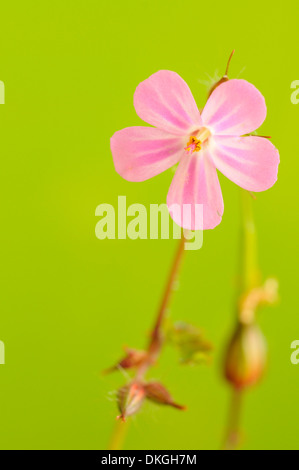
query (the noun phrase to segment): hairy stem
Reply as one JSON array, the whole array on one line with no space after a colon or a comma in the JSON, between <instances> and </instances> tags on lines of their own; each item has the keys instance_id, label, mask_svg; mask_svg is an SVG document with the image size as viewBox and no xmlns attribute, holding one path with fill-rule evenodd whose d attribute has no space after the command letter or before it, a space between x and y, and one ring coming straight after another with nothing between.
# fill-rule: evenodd
<instances>
[{"instance_id":1,"label":"hairy stem","mask_svg":"<svg viewBox=\"0 0 299 470\"><path fill-rule=\"evenodd\" d=\"M169 274L155 322L150 336L150 340L147 348L148 354L148 358L137 370L133 380L139 381L142 380L147 371L157 360L160 354L163 344L163 334L162 330L167 310L170 304L175 283L178 277L183 257L185 238L183 232L180 241L179 239L177 250L176 250ZM114 429L112 437L111 437L109 449L119 450L122 449L128 424L119 420Z\"/></svg>"},{"instance_id":2,"label":"hairy stem","mask_svg":"<svg viewBox=\"0 0 299 470\"><path fill-rule=\"evenodd\" d=\"M158 313L151 335L150 343L148 348L149 352L153 351L157 348L161 347L161 329L171 298L173 292L173 288L177 278L181 264L183 256L185 239L183 234L179 242L168 278ZM155 352L160 352L159 351L154 351Z\"/></svg>"}]
</instances>

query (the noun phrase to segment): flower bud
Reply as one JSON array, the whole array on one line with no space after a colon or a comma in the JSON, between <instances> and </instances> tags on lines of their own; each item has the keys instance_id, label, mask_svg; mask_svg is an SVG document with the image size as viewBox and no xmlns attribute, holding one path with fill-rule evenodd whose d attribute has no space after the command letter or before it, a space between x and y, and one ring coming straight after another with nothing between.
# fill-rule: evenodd
<instances>
[{"instance_id":1,"label":"flower bud","mask_svg":"<svg viewBox=\"0 0 299 470\"><path fill-rule=\"evenodd\" d=\"M185 407L177 404L174 402L172 396L164 386L158 382L150 382L146 384L145 383L144 387L146 395L146 398L157 403L174 407L178 409L183 410L185 409Z\"/></svg>"},{"instance_id":2,"label":"flower bud","mask_svg":"<svg viewBox=\"0 0 299 470\"><path fill-rule=\"evenodd\" d=\"M117 399L119 408L121 415L117 418L125 421L126 417L130 416L137 413L141 407L144 401L145 397L145 391L143 385L136 382L133 382L127 385L126 385L119 390Z\"/></svg>"},{"instance_id":3,"label":"flower bud","mask_svg":"<svg viewBox=\"0 0 299 470\"><path fill-rule=\"evenodd\" d=\"M125 348L126 356L125 356L114 366L104 371L105 374L108 373L115 371L119 369L130 369L138 367L144 362L148 359L148 352L142 350L138 350L129 348Z\"/></svg>"},{"instance_id":4,"label":"flower bud","mask_svg":"<svg viewBox=\"0 0 299 470\"><path fill-rule=\"evenodd\" d=\"M264 373L266 367L267 357L267 347L265 339L259 327L255 324L239 324L229 344L225 361L225 376L228 381L232 383L235 388L241 388L255 384L260 380Z\"/></svg>"}]
</instances>

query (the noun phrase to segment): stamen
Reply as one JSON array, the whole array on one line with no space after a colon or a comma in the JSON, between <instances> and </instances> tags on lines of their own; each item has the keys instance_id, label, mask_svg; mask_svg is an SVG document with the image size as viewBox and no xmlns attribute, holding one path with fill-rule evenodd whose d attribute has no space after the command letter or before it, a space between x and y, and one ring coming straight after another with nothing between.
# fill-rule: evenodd
<instances>
[{"instance_id":1,"label":"stamen","mask_svg":"<svg viewBox=\"0 0 299 470\"><path fill-rule=\"evenodd\" d=\"M202 128L194 132L197 135L191 135L186 147L183 149L187 152L191 153L200 151L204 142L208 140L211 135L210 129L203 127Z\"/></svg>"},{"instance_id":2,"label":"stamen","mask_svg":"<svg viewBox=\"0 0 299 470\"><path fill-rule=\"evenodd\" d=\"M188 142L186 147L183 149L187 152L191 152L191 154L196 151L198 151L202 148L201 147L202 142L194 136L191 136Z\"/></svg>"}]
</instances>

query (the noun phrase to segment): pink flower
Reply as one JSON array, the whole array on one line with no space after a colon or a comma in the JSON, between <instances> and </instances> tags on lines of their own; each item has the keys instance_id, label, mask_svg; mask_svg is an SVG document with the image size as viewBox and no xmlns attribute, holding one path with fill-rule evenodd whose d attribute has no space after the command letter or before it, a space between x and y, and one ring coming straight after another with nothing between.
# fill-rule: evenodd
<instances>
[{"instance_id":1,"label":"pink flower","mask_svg":"<svg viewBox=\"0 0 299 470\"><path fill-rule=\"evenodd\" d=\"M267 110L263 96L254 86L245 80L233 79L223 83L212 92L201 114L189 88L181 77L174 72L161 70L139 84L134 95L134 106L139 117L154 127L129 127L115 133L111 139L111 148L116 171L125 179L131 181L144 181L168 169L180 162L170 187L167 198L167 204L172 217L178 225L188 229L211 229L220 224L224 208L222 194L217 174L217 169L236 184L249 191L257 192L266 190L276 182L279 160L279 152L268 139L256 136L243 136L256 130L265 120ZM193 211L187 222L182 217L182 207L189 204L193 208L198 204L203 204L203 221L198 219ZM181 214L172 210L173 205L178 205L181 209Z\"/></svg>"}]
</instances>

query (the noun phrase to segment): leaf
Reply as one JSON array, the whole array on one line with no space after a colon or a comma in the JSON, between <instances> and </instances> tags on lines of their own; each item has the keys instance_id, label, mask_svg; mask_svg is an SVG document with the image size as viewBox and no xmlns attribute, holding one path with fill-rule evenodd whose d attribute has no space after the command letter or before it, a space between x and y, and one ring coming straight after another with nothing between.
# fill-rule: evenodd
<instances>
[{"instance_id":1,"label":"leaf","mask_svg":"<svg viewBox=\"0 0 299 470\"><path fill-rule=\"evenodd\" d=\"M183 322L177 322L169 327L168 328L166 334L166 339L179 350L180 360L183 364L200 364L210 362L210 354L213 348L211 343L206 340L201 330L193 325Z\"/></svg>"}]
</instances>

